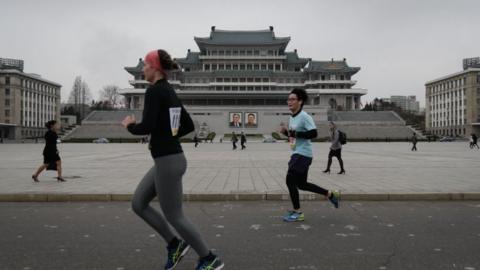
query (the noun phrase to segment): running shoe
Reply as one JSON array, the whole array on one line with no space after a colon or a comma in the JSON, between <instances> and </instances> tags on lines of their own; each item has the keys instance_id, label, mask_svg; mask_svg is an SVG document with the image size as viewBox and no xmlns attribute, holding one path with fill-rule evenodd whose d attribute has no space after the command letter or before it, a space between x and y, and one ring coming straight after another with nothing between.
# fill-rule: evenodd
<instances>
[{"instance_id":1,"label":"running shoe","mask_svg":"<svg viewBox=\"0 0 480 270\"><path fill-rule=\"evenodd\" d=\"M289 211L283 218L284 221L289 222L304 221L305 218L303 213L294 211Z\"/></svg>"},{"instance_id":2,"label":"running shoe","mask_svg":"<svg viewBox=\"0 0 480 270\"><path fill-rule=\"evenodd\" d=\"M335 208L339 208L340 196L341 195L339 191L331 191L331 196L328 198L330 202L334 205Z\"/></svg>"},{"instance_id":3,"label":"running shoe","mask_svg":"<svg viewBox=\"0 0 480 270\"><path fill-rule=\"evenodd\" d=\"M165 270L167 270L174 269L188 251L190 247L185 241L181 240L179 240L177 245L173 247L167 247L168 253L168 258L167 262L165 266Z\"/></svg>"},{"instance_id":4,"label":"running shoe","mask_svg":"<svg viewBox=\"0 0 480 270\"><path fill-rule=\"evenodd\" d=\"M219 270L223 268L224 267L224 263L216 256L215 256L211 259L203 259L199 260L197 267L196 266L195 270Z\"/></svg>"}]
</instances>

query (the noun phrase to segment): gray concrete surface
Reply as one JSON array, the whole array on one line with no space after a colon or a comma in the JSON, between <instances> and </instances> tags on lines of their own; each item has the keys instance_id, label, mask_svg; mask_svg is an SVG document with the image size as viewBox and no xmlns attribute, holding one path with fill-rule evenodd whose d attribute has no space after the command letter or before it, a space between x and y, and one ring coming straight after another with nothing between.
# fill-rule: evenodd
<instances>
[{"instance_id":1,"label":"gray concrete surface","mask_svg":"<svg viewBox=\"0 0 480 270\"><path fill-rule=\"evenodd\" d=\"M342 191L345 199L360 200L364 199L379 200L424 199L480 199L480 151L469 149L466 142L446 143L422 143L418 145L419 152L411 152L409 143L348 143L342 152L345 163L346 175L337 175L338 164L335 158L331 174L322 174L325 168L328 151L328 143L314 143L314 151L315 157L309 175L310 181L329 189L338 189ZM0 200L82 200L128 200L140 179L153 163L146 146L141 144L59 144L60 154L62 158L66 183L57 183L54 178L56 174L52 171L40 175L40 183L33 183L30 176L42 161L43 144L0 144ZM197 149L191 144L183 144L188 161L188 169L184 179L184 190L187 199L253 200L266 199L288 199L285 178L290 151L287 143L249 143L245 151L237 150L232 152L230 143L202 143ZM305 193L304 199L316 198Z\"/></svg>"}]
</instances>

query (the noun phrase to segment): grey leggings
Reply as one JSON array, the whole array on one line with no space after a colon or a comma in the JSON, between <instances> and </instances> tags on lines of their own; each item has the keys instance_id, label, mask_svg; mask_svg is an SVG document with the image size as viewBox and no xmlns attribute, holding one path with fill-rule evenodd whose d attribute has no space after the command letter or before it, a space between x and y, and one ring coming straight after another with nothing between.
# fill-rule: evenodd
<instances>
[{"instance_id":1,"label":"grey leggings","mask_svg":"<svg viewBox=\"0 0 480 270\"><path fill-rule=\"evenodd\" d=\"M132 209L169 243L175 236L170 224L178 233L198 254L201 257L207 256L209 251L199 232L183 214L182 203L183 196L182 177L186 170L187 164L186 159L183 153L159 157L154 159L155 164L147 173L138 185L132 200ZM163 214L158 211L149 205L149 204L157 195Z\"/></svg>"}]
</instances>

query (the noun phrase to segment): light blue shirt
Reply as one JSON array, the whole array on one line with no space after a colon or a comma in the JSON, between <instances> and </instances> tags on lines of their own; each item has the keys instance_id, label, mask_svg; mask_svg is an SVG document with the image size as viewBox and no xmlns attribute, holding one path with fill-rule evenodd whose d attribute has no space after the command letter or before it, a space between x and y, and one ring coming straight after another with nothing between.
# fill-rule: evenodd
<instances>
[{"instance_id":1,"label":"light blue shirt","mask_svg":"<svg viewBox=\"0 0 480 270\"><path fill-rule=\"evenodd\" d=\"M316 127L313 118L309 114L302 110L301 112L294 116L291 116L289 122L289 130L293 130L296 132L305 132L311 130L316 129ZM313 158L312 146L311 141L312 140L308 139L297 138L290 141L290 145L295 154L299 154L303 156L309 157Z\"/></svg>"}]
</instances>

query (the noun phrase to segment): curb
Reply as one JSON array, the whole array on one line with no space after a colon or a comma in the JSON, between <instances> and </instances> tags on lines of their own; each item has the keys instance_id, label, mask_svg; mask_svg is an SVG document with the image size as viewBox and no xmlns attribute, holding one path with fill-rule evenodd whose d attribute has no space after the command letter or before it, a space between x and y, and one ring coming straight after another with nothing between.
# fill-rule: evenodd
<instances>
[{"instance_id":1,"label":"curb","mask_svg":"<svg viewBox=\"0 0 480 270\"><path fill-rule=\"evenodd\" d=\"M472 193L343 193L341 199L344 201L463 201L480 200L480 192ZM48 194L29 193L25 194L0 194L0 202L80 202L78 201L93 202L124 201L131 201L133 194L54 194L56 193ZM242 193L238 194L202 193L196 194L184 194L184 201L282 201L290 201L289 194L283 193ZM300 194L300 199L306 201L321 200L325 200L325 197L317 194Z\"/></svg>"}]
</instances>

